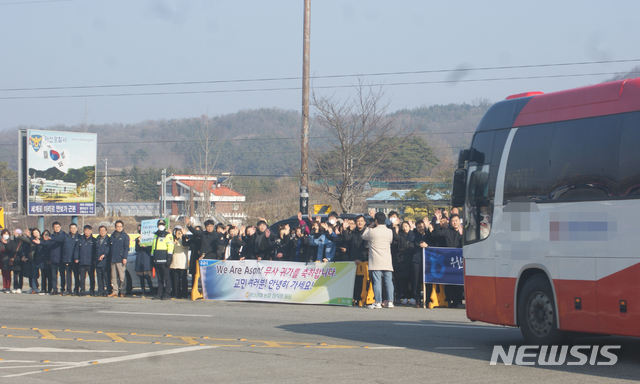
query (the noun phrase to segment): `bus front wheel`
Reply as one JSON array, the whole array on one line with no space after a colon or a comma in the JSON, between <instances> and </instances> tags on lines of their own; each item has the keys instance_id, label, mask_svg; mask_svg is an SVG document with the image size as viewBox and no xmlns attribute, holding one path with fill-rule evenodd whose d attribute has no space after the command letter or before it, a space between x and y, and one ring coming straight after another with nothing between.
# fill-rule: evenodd
<instances>
[{"instance_id":1,"label":"bus front wheel","mask_svg":"<svg viewBox=\"0 0 640 384\"><path fill-rule=\"evenodd\" d=\"M559 344L562 340L562 333L557 326L557 320L555 308L555 303L551 286L545 275L538 274L533 276L526 281L519 296L518 303L518 318L521 331L527 343L533 345L550 345Z\"/></svg>"}]
</instances>

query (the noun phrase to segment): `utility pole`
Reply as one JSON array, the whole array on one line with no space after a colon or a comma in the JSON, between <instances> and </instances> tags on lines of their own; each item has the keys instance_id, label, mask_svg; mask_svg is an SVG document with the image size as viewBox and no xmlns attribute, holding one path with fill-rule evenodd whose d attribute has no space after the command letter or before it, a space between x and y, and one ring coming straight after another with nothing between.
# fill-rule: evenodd
<instances>
[{"instance_id":1,"label":"utility pole","mask_svg":"<svg viewBox=\"0 0 640 384\"><path fill-rule=\"evenodd\" d=\"M166 217L166 169L162 169L162 187L161 191L162 203L162 213L161 217Z\"/></svg>"},{"instance_id":2,"label":"utility pole","mask_svg":"<svg viewBox=\"0 0 640 384\"><path fill-rule=\"evenodd\" d=\"M108 193L108 173L107 175L108 169L108 159L106 158L103 160L105 164L105 177L104 184L105 189L104 204L104 212L105 218L107 215L107 211L108 213L107 207L107 203L108 197L107 199Z\"/></svg>"},{"instance_id":3,"label":"utility pole","mask_svg":"<svg viewBox=\"0 0 640 384\"><path fill-rule=\"evenodd\" d=\"M300 195L300 212L305 215L308 213L309 198L308 187L308 162L309 140L309 107L310 63L310 0L304 0L304 21L303 44L303 73L302 96L302 121L301 144L301 172Z\"/></svg>"}]
</instances>

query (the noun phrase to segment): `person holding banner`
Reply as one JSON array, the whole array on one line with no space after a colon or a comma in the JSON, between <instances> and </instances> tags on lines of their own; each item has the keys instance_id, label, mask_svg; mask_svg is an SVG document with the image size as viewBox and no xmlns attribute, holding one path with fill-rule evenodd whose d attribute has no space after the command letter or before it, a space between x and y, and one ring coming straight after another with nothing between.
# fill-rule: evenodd
<instances>
[{"instance_id":1,"label":"person holding banner","mask_svg":"<svg viewBox=\"0 0 640 384\"><path fill-rule=\"evenodd\" d=\"M440 224L440 220L444 220L440 211L435 211L436 220L433 233L437 236L443 236L445 243L444 247L453 248L462 248L462 240L463 228L462 228L459 216L452 214L450 217L450 222L448 228L441 228ZM463 286L445 285L445 292L448 302L450 302L451 307L457 307L462 301L464 297L464 290Z\"/></svg>"},{"instance_id":2,"label":"person holding banner","mask_svg":"<svg viewBox=\"0 0 640 384\"><path fill-rule=\"evenodd\" d=\"M151 278L153 266L152 268L151 247L149 246L141 246L141 237L137 237L135 241L135 249L137 254L135 264L135 271L139 278L142 291L142 298L145 298L145 293L146 285L148 285L150 293L153 295L153 286ZM138 225L137 229L139 234L141 233L141 225Z\"/></svg>"},{"instance_id":3,"label":"person holding banner","mask_svg":"<svg viewBox=\"0 0 640 384\"><path fill-rule=\"evenodd\" d=\"M265 219L259 218L257 225L255 236L254 245L254 249L257 261L264 260L268 260L272 257L272 253L274 244L274 240L271 235L272 235L268 227Z\"/></svg>"},{"instance_id":4,"label":"person holding banner","mask_svg":"<svg viewBox=\"0 0 640 384\"><path fill-rule=\"evenodd\" d=\"M255 259L255 226L249 226L245 228L244 233L242 237L243 244L242 248L240 252L240 260L248 260Z\"/></svg>"},{"instance_id":5,"label":"person holding banner","mask_svg":"<svg viewBox=\"0 0 640 384\"><path fill-rule=\"evenodd\" d=\"M394 293L393 278L393 269L391 251L391 246L393 239L393 234L392 230L386 227L386 215L380 211L375 214L375 220L369 228L365 229L362 235L362 240L368 241L369 247L369 253L368 257L369 265L369 270L372 277L375 302L367 307L371 309L378 309L383 307L382 302L382 287L383 279L387 295L384 306L388 308L393 308Z\"/></svg>"},{"instance_id":6,"label":"person holding banner","mask_svg":"<svg viewBox=\"0 0 640 384\"><path fill-rule=\"evenodd\" d=\"M164 219L157 222L157 230L154 234L154 236L151 254L153 258L158 280L158 287L154 299L163 300L170 299L172 291L170 277L170 267L174 250L174 243L172 234L168 232L167 233Z\"/></svg>"}]
</instances>

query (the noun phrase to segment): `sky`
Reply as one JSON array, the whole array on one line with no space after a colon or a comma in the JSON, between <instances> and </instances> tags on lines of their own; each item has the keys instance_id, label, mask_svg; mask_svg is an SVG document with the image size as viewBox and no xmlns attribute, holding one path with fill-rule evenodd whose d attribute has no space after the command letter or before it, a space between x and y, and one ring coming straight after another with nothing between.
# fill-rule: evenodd
<instances>
[{"instance_id":1,"label":"sky","mask_svg":"<svg viewBox=\"0 0 640 384\"><path fill-rule=\"evenodd\" d=\"M60 124L136 123L140 121L222 115L242 110L273 107L301 111L303 0L0 0L0 130L22 126L45 128ZM530 91L550 92L598 83L640 64L640 46L634 37L640 36L640 24L634 20L640 11L640 1L540 0L534 2L510 1L311 0L311 69L313 93L342 100L354 95L354 86L360 81L383 89L391 111L437 104L495 102L513 94Z\"/></svg>"}]
</instances>

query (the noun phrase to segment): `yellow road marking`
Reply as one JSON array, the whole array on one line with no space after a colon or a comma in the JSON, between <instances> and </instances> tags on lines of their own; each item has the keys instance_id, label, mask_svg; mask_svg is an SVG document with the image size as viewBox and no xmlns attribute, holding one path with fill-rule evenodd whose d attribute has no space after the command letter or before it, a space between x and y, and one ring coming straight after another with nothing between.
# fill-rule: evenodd
<instances>
[{"instance_id":1,"label":"yellow road marking","mask_svg":"<svg viewBox=\"0 0 640 384\"><path fill-rule=\"evenodd\" d=\"M107 336L113 340L113 341L118 342L124 342L127 341L123 338L118 335L120 334L114 333L103 333Z\"/></svg>"},{"instance_id":2,"label":"yellow road marking","mask_svg":"<svg viewBox=\"0 0 640 384\"><path fill-rule=\"evenodd\" d=\"M21 334L14 334L0 335L0 337L7 337L25 339L39 339L65 341L98 342L102 343L109 342L115 342L131 344L147 344L181 346L190 345L215 346L218 347L246 347L269 348L310 348L333 349L360 348L369 348L369 346L339 345L334 345L326 343L305 343L282 341L256 340L252 340L233 338L213 338L209 336L184 336L162 335L151 335L132 333L125 333L94 331L78 331L67 329L62 330L33 328L17 328L2 326L0 328L15 331L24 331L36 333L38 335L25 335L24 332L16 332ZM108 337L104 339L86 339L79 337L71 338L56 337L55 332L75 333L82 334L100 334ZM236 342L238 344L231 344L225 343L213 344L214 342L226 342ZM130 341L121 336L123 336L133 336ZM166 339L180 341L182 342L170 342ZM212 342L209 344L205 342Z\"/></svg>"},{"instance_id":3,"label":"yellow road marking","mask_svg":"<svg viewBox=\"0 0 640 384\"><path fill-rule=\"evenodd\" d=\"M180 339L181 339L187 343L191 345L203 345L205 344L201 344L195 341L193 337L180 337Z\"/></svg>"}]
</instances>

